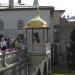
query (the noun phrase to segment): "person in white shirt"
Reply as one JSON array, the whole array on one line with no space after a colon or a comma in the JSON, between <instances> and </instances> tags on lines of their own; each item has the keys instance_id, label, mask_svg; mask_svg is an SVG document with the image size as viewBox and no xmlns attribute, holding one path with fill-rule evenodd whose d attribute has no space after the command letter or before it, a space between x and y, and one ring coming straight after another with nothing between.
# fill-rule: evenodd
<instances>
[{"instance_id":1,"label":"person in white shirt","mask_svg":"<svg viewBox=\"0 0 75 75\"><path fill-rule=\"evenodd\" d=\"M5 55L6 51L7 43L4 38L2 38L0 43L1 47L2 54L3 54L1 62L3 67L7 66L6 65L5 60Z\"/></svg>"},{"instance_id":2,"label":"person in white shirt","mask_svg":"<svg viewBox=\"0 0 75 75\"><path fill-rule=\"evenodd\" d=\"M0 46L1 44L1 51L5 51L7 46L7 43L4 38L2 38L1 42Z\"/></svg>"}]
</instances>

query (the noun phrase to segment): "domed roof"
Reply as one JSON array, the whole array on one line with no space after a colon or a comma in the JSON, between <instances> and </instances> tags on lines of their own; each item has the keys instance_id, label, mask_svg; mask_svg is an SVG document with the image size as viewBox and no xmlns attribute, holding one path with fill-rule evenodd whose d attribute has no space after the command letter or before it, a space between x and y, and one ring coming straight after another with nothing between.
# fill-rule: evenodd
<instances>
[{"instance_id":1,"label":"domed roof","mask_svg":"<svg viewBox=\"0 0 75 75\"><path fill-rule=\"evenodd\" d=\"M24 28L47 28L48 26L46 22L38 15L39 16L37 16L34 18L28 21L28 22L25 26Z\"/></svg>"}]
</instances>

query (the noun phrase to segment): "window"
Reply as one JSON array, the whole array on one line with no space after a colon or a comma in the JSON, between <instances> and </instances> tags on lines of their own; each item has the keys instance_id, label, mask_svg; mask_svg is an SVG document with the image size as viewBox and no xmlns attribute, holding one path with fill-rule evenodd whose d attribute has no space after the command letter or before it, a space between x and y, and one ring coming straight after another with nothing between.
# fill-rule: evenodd
<instances>
[{"instance_id":1,"label":"window","mask_svg":"<svg viewBox=\"0 0 75 75\"><path fill-rule=\"evenodd\" d=\"M33 33L32 38L32 43L36 43L34 42L40 43L40 41L38 33Z\"/></svg>"},{"instance_id":2,"label":"window","mask_svg":"<svg viewBox=\"0 0 75 75\"><path fill-rule=\"evenodd\" d=\"M18 29L22 29L24 25L24 24L23 20L18 20L18 21L17 25Z\"/></svg>"},{"instance_id":3,"label":"window","mask_svg":"<svg viewBox=\"0 0 75 75\"><path fill-rule=\"evenodd\" d=\"M58 43L59 41L59 26L58 25L54 25L53 30L53 39L55 43Z\"/></svg>"},{"instance_id":4,"label":"window","mask_svg":"<svg viewBox=\"0 0 75 75\"><path fill-rule=\"evenodd\" d=\"M4 25L3 20L0 20L0 30L3 30L4 29Z\"/></svg>"}]
</instances>

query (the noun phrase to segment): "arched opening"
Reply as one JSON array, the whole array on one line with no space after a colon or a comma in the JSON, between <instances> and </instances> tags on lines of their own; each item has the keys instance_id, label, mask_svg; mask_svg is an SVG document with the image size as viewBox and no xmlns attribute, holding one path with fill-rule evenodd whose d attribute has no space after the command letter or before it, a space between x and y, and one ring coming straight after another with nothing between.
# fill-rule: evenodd
<instances>
[{"instance_id":1,"label":"arched opening","mask_svg":"<svg viewBox=\"0 0 75 75\"><path fill-rule=\"evenodd\" d=\"M24 23L25 22L21 19L20 18L17 22L17 28L19 29L23 29Z\"/></svg>"},{"instance_id":2,"label":"arched opening","mask_svg":"<svg viewBox=\"0 0 75 75\"><path fill-rule=\"evenodd\" d=\"M47 63L45 61L43 71L43 75L47 75Z\"/></svg>"},{"instance_id":3,"label":"arched opening","mask_svg":"<svg viewBox=\"0 0 75 75\"><path fill-rule=\"evenodd\" d=\"M37 75L41 75L41 73L40 69L38 69L37 74Z\"/></svg>"}]
</instances>

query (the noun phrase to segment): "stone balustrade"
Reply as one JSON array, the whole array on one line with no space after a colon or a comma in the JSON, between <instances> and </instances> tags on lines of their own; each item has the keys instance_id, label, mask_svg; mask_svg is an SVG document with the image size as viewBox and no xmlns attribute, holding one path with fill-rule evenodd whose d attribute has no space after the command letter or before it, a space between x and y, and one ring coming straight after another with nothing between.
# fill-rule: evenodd
<instances>
[{"instance_id":1,"label":"stone balustrade","mask_svg":"<svg viewBox=\"0 0 75 75\"><path fill-rule=\"evenodd\" d=\"M0 54L0 75L26 75L27 71L27 68L28 64L27 66L28 62L28 57L29 59L28 55L27 50L14 50L16 51L7 52L4 54Z\"/></svg>"}]
</instances>

